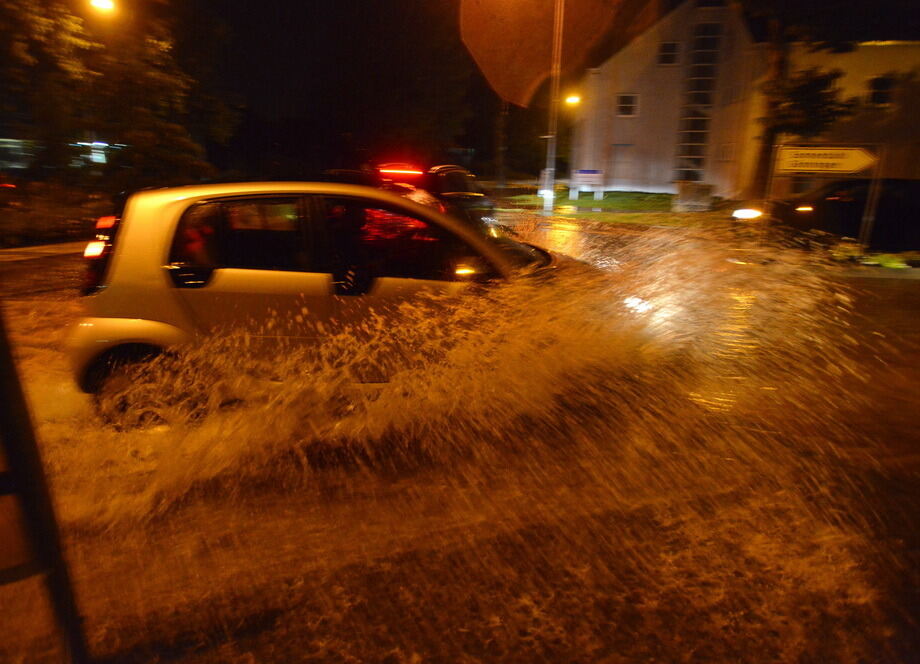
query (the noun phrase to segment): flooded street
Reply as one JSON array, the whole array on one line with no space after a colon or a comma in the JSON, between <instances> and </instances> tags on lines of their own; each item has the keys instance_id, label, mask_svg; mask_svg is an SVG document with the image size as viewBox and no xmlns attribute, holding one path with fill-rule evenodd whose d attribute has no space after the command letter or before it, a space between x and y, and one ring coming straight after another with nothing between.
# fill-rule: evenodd
<instances>
[{"instance_id":1,"label":"flooded street","mask_svg":"<svg viewBox=\"0 0 920 664\"><path fill-rule=\"evenodd\" d=\"M266 361L243 336L216 340L177 360L163 360L132 388L157 425L139 428L105 426L71 383L62 346L65 329L80 313L73 291L14 288L27 268L10 271L4 307L48 470L91 651L102 662L916 662L920 581L920 456L917 435L920 280L867 278L815 254L776 247L728 228L632 229L514 219L519 231L538 245L578 258L549 279L524 279L454 300L430 299L381 312L358 328L329 331L314 348L285 348ZM0 587L0 661L57 661L54 641L40 619L41 599L34 580ZM47 272L63 280L79 266L66 257ZM370 373L387 382L360 383Z\"/></svg>"}]
</instances>

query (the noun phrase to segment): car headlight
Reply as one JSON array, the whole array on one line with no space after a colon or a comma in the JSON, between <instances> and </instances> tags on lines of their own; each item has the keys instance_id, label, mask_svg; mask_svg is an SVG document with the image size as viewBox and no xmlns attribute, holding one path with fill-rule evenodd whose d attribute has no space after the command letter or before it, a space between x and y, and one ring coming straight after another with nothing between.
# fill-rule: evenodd
<instances>
[{"instance_id":1,"label":"car headlight","mask_svg":"<svg viewBox=\"0 0 920 664\"><path fill-rule=\"evenodd\" d=\"M742 209L737 209L732 212L732 218L743 220L750 220L758 218L762 216L763 212L760 210L752 208L740 208Z\"/></svg>"},{"instance_id":2,"label":"car headlight","mask_svg":"<svg viewBox=\"0 0 920 664\"><path fill-rule=\"evenodd\" d=\"M813 211L814 210L813 206L809 205L800 205L795 208L795 211L801 213L809 213Z\"/></svg>"}]
</instances>

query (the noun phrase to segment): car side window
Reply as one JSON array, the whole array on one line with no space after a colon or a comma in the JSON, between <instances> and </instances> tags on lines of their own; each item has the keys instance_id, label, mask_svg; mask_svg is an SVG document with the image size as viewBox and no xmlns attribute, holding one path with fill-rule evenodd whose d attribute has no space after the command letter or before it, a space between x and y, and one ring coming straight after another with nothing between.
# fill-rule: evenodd
<instances>
[{"instance_id":1,"label":"car side window","mask_svg":"<svg viewBox=\"0 0 920 664\"><path fill-rule=\"evenodd\" d=\"M228 267L271 270L305 270L309 268L302 229L300 200L296 197L286 198L271 198L243 199L224 201L222 206L226 222L223 245L224 251L224 265Z\"/></svg>"},{"instance_id":2,"label":"car side window","mask_svg":"<svg viewBox=\"0 0 920 664\"><path fill-rule=\"evenodd\" d=\"M324 203L324 225L328 239L334 279L342 285L341 291L365 291L372 279L380 277L392 277L435 280L457 280L456 263L460 257L475 253L461 240L440 227L396 209L390 209L375 202L346 198L325 198Z\"/></svg>"},{"instance_id":3,"label":"car side window","mask_svg":"<svg viewBox=\"0 0 920 664\"><path fill-rule=\"evenodd\" d=\"M170 253L170 262L202 267L221 267L270 270L309 270L310 266L302 229L301 203L299 197L236 199L220 201L212 201L195 205L186 210L179 222Z\"/></svg>"},{"instance_id":4,"label":"car side window","mask_svg":"<svg viewBox=\"0 0 920 664\"><path fill-rule=\"evenodd\" d=\"M213 203L193 205L184 214L177 227L170 254L169 262L204 267L217 267L220 263L219 241L218 236L222 222L220 205Z\"/></svg>"}]
</instances>

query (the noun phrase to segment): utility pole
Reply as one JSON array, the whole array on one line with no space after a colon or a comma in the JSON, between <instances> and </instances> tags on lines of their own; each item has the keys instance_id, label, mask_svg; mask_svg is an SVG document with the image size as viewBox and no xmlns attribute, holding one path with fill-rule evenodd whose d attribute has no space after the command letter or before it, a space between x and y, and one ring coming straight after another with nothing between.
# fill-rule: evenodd
<instances>
[{"instance_id":1,"label":"utility pole","mask_svg":"<svg viewBox=\"0 0 920 664\"><path fill-rule=\"evenodd\" d=\"M506 157L508 149L507 144L507 120L509 112L509 102L503 99L500 102L500 108L497 123L496 122L495 171L499 190L503 193L506 187Z\"/></svg>"}]
</instances>

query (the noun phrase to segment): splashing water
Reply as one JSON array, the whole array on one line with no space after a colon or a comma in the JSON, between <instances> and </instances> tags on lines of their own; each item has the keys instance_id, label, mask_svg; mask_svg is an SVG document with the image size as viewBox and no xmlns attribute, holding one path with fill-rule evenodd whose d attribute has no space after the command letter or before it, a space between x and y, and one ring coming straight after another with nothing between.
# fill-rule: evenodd
<instances>
[{"instance_id":1,"label":"splashing water","mask_svg":"<svg viewBox=\"0 0 920 664\"><path fill-rule=\"evenodd\" d=\"M54 484L83 597L95 615L88 623L95 649L131 660L269 614L277 661L287 661L283 647L329 659L560 661L565 658L593 661L789 661L807 658L852 662L873 652L889 635L867 561L871 550L853 486L840 493L839 446L853 437L840 415L860 406L859 336L852 327L849 293L831 278L833 268L820 257L710 230L649 230L626 237L534 225L525 232L539 244L561 245L585 262L564 264L551 277L536 275L465 296L396 303L353 327L304 328L311 344L279 346L268 356L243 334L214 339L178 358L161 357L134 384L135 396L165 424L137 431L102 428L83 411L68 424L83 429L63 436L60 423L42 423ZM239 632L227 649L204 661L230 661L260 642Z\"/></svg>"}]
</instances>

